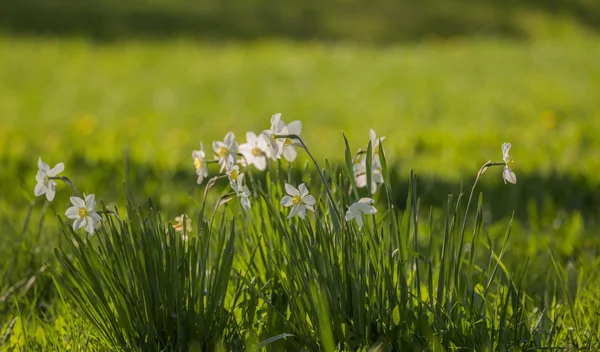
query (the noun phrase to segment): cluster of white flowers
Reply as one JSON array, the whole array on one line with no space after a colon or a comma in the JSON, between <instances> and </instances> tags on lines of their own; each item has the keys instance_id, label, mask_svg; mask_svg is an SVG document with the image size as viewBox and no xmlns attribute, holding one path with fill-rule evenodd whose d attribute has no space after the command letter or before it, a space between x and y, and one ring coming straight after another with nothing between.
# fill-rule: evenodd
<instances>
[{"instance_id":1,"label":"cluster of white flowers","mask_svg":"<svg viewBox=\"0 0 600 352\"><path fill-rule=\"evenodd\" d=\"M379 156L379 143L385 139L385 137L377 137L375 131L371 129L370 132L370 137L372 148L371 176L371 193L373 194L376 192L378 185L384 183L381 163ZM359 188L363 188L367 186L367 155L359 154L355 161L353 168L354 175L356 186Z\"/></svg>"}]
</instances>

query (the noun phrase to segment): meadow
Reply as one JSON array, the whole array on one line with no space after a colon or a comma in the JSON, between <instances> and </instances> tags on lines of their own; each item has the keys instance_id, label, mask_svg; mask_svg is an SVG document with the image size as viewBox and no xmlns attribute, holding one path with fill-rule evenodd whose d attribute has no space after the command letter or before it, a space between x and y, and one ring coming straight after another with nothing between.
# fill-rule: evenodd
<instances>
[{"instance_id":1,"label":"meadow","mask_svg":"<svg viewBox=\"0 0 600 352\"><path fill-rule=\"evenodd\" d=\"M215 43L190 40L97 42L84 38L0 38L0 228L3 238L0 247L0 347L4 350L325 350L531 350L543 348L600 349L599 234L600 171L600 66L600 41L596 35L581 33L570 37L532 40L458 37L384 46L275 40ZM248 132L269 129L271 115L280 111L285 122L302 121L302 138L318 165L299 147L296 161L270 161L266 172L243 168L253 207L244 209L224 176L207 190L208 179L198 186L191 153L203 143L210 158L213 143L233 130L240 145ZM65 173L81 193L94 194L105 221L93 237L72 229L65 216L73 191L59 180L53 202L34 196L39 156L51 166L64 161ZM358 148L382 159L382 183L373 197L377 213L367 217L363 227L343 219L350 206L369 193L356 187L352 162ZM286 219L290 210L280 205L287 184L305 183L317 202L305 219ZM470 193L480 169L488 160L501 163L503 142L510 142L517 184L504 184L501 167L489 167ZM169 225L184 212L193 223L183 236ZM368 145L370 128L386 137L380 149ZM220 174L218 165L210 164L209 178Z\"/></svg>"}]
</instances>

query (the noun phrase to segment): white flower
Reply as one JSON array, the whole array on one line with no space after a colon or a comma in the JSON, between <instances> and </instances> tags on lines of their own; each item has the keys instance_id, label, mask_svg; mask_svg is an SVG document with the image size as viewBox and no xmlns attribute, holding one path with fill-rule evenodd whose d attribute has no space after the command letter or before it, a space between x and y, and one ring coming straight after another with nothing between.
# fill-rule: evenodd
<instances>
[{"instance_id":1,"label":"white flower","mask_svg":"<svg viewBox=\"0 0 600 352\"><path fill-rule=\"evenodd\" d=\"M379 146L380 142L384 140L386 136L382 136L378 138L374 130L372 129L371 128L369 132L370 136L370 140L371 140L373 154L378 154L379 152Z\"/></svg>"},{"instance_id":2,"label":"white flower","mask_svg":"<svg viewBox=\"0 0 600 352\"><path fill-rule=\"evenodd\" d=\"M84 226L86 232L90 234L94 233L97 221L101 220L101 218L95 210L96 203L94 197L94 193L86 196L84 200L78 197L71 197L70 199L73 206L67 209L65 215L69 218L75 220L73 224L73 228L75 231Z\"/></svg>"},{"instance_id":3,"label":"white flower","mask_svg":"<svg viewBox=\"0 0 600 352\"><path fill-rule=\"evenodd\" d=\"M515 185L517 180L515 174L512 170L513 165L515 161L510 157L509 152L511 145L510 143L503 143L502 146L503 158L505 165L503 172L503 178L505 183L509 182Z\"/></svg>"},{"instance_id":4,"label":"white flower","mask_svg":"<svg viewBox=\"0 0 600 352\"><path fill-rule=\"evenodd\" d=\"M345 218L347 222L353 219L356 219L359 229L362 228L363 222L362 213L369 215L375 214L378 211L375 207L371 205L374 201L373 199L369 198L361 198L357 203L352 204L346 213Z\"/></svg>"},{"instance_id":5,"label":"white flower","mask_svg":"<svg viewBox=\"0 0 600 352\"><path fill-rule=\"evenodd\" d=\"M295 146L302 146L297 140L293 140L289 138L276 138L275 135L285 135L294 134L299 136L302 129L302 125L301 121L294 121L287 125L281 119L281 113L276 113L271 118L271 126L270 130L265 130L262 134L266 137L270 150L270 155L273 160L279 159L283 155L288 162L294 161L297 155L295 148Z\"/></svg>"},{"instance_id":6,"label":"white flower","mask_svg":"<svg viewBox=\"0 0 600 352\"><path fill-rule=\"evenodd\" d=\"M56 182L49 178L55 177L64 170L64 164L61 162L55 165L55 167L51 169L48 164L44 163L40 157L38 160L38 167L39 169L36 175L36 181L37 183L34 189L34 195L39 196L45 194L48 201L52 201L55 198Z\"/></svg>"},{"instance_id":7,"label":"white flower","mask_svg":"<svg viewBox=\"0 0 600 352\"><path fill-rule=\"evenodd\" d=\"M266 135L261 133L258 137L254 132L247 132L246 135L247 143L241 144L239 147L239 151L244 157L248 165L253 165L259 170L263 171L266 167L266 160L270 153L270 150Z\"/></svg>"},{"instance_id":8,"label":"white flower","mask_svg":"<svg viewBox=\"0 0 600 352\"><path fill-rule=\"evenodd\" d=\"M307 209L314 211L313 206L316 202L315 198L311 195L307 194L309 193L304 183L300 184L298 189L291 185L286 183L285 186L286 191L288 194L281 199L280 204L286 207L292 206L290 213L287 218L289 219L297 214L300 218L304 219L306 214Z\"/></svg>"},{"instance_id":9,"label":"white flower","mask_svg":"<svg viewBox=\"0 0 600 352\"><path fill-rule=\"evenodd\" d=\"M220 171L222 172L229 164L235 164L236 158L237 148L237 144L235 140L235 136L233 132L228 132L225 137L223 142L219 141L213 141L213 149L215 154L215 158L219 163L221 167Z\"/></svg>"},{"instance_id":10,"label":"white flower","mask_svg":"<svg viewBox=\"0 0 600 352\"><path fill-rule=\"evenodd\" d=\"M180 216L175 217L176 224L172 224L172 226L176 232L180 232L182 233L190 231L192 227L192 223L190 218L185 214L183 214ZM184 218L185 220L185 227L184 224Z\"/></svg>"},{"instance_id":11,"label":"white flower","mask_svg":"<svg viewBox=\"0 0 600 352\"><path fill-rule=\"evenodd\" d=\"M359 189L367 186L366 163L367 159L364 155L359 162L353 165L353 168L356 185ZM382 173L382 170L378 155L374 155L372 159L372 167L371 188L372 195L376 192L378 184L382 184L384 181Z\"/></svg>"},{"instance_id":12,"label":"white flower","mask_svg":"<svg viewBox=\"0 0 600 352\"><path fill-rule=\"evenodd\" d=\"M247 186L243 184L244 175L242 174L241 174L237 176L237 181L231 184L234 191L239 198L243 208L248 211L251 207L251 203L249 197L251 194Z\"/></svg>"},{"instance_id":13,"label":"white flower","mask_svg":"<svg viewBox=\"0 0 600 352\"><path fill-rule=\"evenodd\" d=\"M208 176L208 170L205 158L206 158L203 145L201 142L201 149L193 152L192 154L193 162L196 171L197 177L198 175L197 182L198 184L202 184L203 180Z\"/></svg>"},{"instance_id":14,"label":"white flower","mask_svg":"<svg viewBox=\"0 0 600 352\"><path fill-rule=\"evenodd\" d=\"M226 175L228 176L230 183L233 187L237 182L242 180L244 176L244 173L240 173L239 170L239 165L229 164L227 167Z\"/></svg>"}]
</instances>

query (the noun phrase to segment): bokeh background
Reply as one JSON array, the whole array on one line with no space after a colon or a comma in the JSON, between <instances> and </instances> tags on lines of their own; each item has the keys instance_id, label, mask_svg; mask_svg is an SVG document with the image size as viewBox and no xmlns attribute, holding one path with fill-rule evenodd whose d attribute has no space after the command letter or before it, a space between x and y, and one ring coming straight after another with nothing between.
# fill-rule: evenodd
<instances>
[{"instance_id":1,"label":"bokeh background","mask_svg":"<svg viewBox=\"0 0 600 352\"><path fill-rule=\"evenodd\" d=\"M245 132L267 129L271 114L282 111L284 121L301 120L305 126L302 134L316 158L343 161L343 130L354 150L367 145L369 127L384 136L398 191L398 204L402 207L410 168L417 172L424 208L443 205L447 194L470 188L479 167L488 160L501 161L501 143L511 142L518 184L504 185L500 168L488 170L481 183L489 223L515 215L523 227L543 233L546 244L561 240L552 234L575 216L574 242L560 247L568 257L598 242L598 207L600 203L600 4L597 0L455 1L272 0L206 1L84 1L2 0L0 6L0 200L4 225L18 233L33 203L44 201L33 196L38 157L52 165L64 161L67 175L86 193L94 193L107 203L124 204L127 192L142 204L151 198L170 216L193 210L201 189L196 184L190 153L203 141L206 148L232 130L243 143ZM62 187L47 214L64 213L59 204L67 204L69 192ZM58 225L47 221L50 233L58 232Z\"/></svg>"}]
</instances>

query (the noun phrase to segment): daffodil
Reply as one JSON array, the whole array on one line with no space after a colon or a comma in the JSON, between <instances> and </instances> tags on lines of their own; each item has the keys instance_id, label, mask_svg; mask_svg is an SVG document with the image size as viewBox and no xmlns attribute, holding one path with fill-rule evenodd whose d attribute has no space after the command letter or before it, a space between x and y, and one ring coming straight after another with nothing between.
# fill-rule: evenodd
<instances>
[{"instance_id":1,"label":"daffodil","mask_svg":"<svg viewBox=\"0 0 600 352\"><path fill-rule=\"evenodd\" d=\"M231 184L234 188L234 184L243 179L244 175L244 174L239 172L239 166L237 165L231 164L227 166L226 176L227 175Z\"/></svg>"},{"instance_id":2,"label":"daffodil","mask_svg":"<svg viewBox=\"0 0 600 352\"><path fill-rule=\"evenodd\" d=\"M372 146L372 149L374 154L378 154L379 152L379 146L380 142L384 140L386 138L385 136L377 137L376 132L372 129L370 129L369 133Z\"/></svg>"},{"instance_id":3,"label":"daffodil","mask_svg":"<svg viewBox=\"0 0 600 352\"><path fill-rule=\"evenodd\" d=\"M175 217L176 224L172 224L173 229L177 232L183 233L185 232L183 231L188 232L192 229L192 224L191 219L185 214L183 214L180 216Z\"/></svg>"},{"instance_id":4,"label":"daffodil","mask_svg":"<svg viewBox=\"0 0 600 352\"><path fill-rule=\"evenodd\" d=\"M512 169L514 162L511 156L510 158L509 151L512 145L509 143L503 143L502 146L503 158L505 165L503 172L503 178L505 183L509 182L516 185L517 180L516 176Z\"/></svg>"},{"instance_id":5,"label":"daffodil","mask_svg":"<svg viewBox=\"0 0 600 352\"><path fill-rule=\"evenodd\" d=\"M285 159L289 162L293 162L297 156L297 153L295 147L301 145L296 139L286 138L283 142L281 149L281 153ZM302 125L301 121L296 120L284 127L281 133L283 135L295 135L299 136L302 130Z\"/></svg>"},{"instance_id":6,"label":"daffodil","mask_svg":"<svg viewBox=\"0 0 600 352\"><path fill-rule=\"evenodd\" d=\"M201 142L201 149L199 150L193 151L192 155L194 167L196 171L197 177L198 175L197 182L198 184L202 184L203 180L208 176L208 170L206 162L206 155L204 151L204 147Z\"/></svg>"},{"instance_id":7,"label":"daffodil","mask_svg":"<svg viewBox=\"0 0 600 352\"><path fill-rule=\"evenodd\" d=\"M346 213L345 217L346 221L351 221L352 219L356 219L359 229L362 228L363 222L362 215L363 213L369 215L376 214L377 210L374 206L370 205L375 201L370 198L361 198L358 202L352 204Z\"/></svg>"},{"instance_id":8,"label":"daffodil","mask_svg":"<svg viewBox=\"0 0 600 352\"><path fill-rule=\"evenodd\" d=\"M213 141L213 148L215 155L215 159L218 160L219 164L221 167L220 171L223 172L229 164L235 164L236 158L237 148L237 144L235 140L235 136L233 132L228 132L225 137L223 142L219 141Z\"/></svg>"},{"instance_id":9,"label":"daffodil","mask_svg":"<svg viewBox=\"0 0 600 352\"><path fill-rule=\"evenodd\" d=\"M95 210L96 203L94 197L94 193L89 195L85 195L85 200L78 197L72 197L70 198L72 206L68 208L65 214L69 219L75 220L73 224L73 228L75 231L84 226L86 232L90 234L94 233L97 221L101 220L101 218Z\"/></svg>"},{"instance_id":10,"label":"daffodil","mask_svg":"<svg viewBox=\"0 0 600 352\"><path fill-rule=\"evenodd\" d=\"M362 188L367 186L366 163L367 159L364 155L359 162L354 164L353 167L354 175L357 188ZM371 191L373 195L376 192L378 184L382 184L384 181L382 173L382 168L379 159L378 155L373 155L372 162Z\"/></svg>"},{"instance_id":11,"label":"daffodil","mask_svg":"<svg viewBox=\"0 0 600 352\"><path fill-rule=\"evenodd\" d=\"M39 196L45 194L48 201L52 201L55 196L56 186L56 182L51 178L55 177L64 170L64 164L61 162L56 164L54 168L50 168L48 164L44 163L40 157L38 160L38 171L36 175L36 181L37 183L34 189L34 195Z\"/></svg>"},{"instance_id":12,"label":"daffodil","mask_svg":"<svg viewBox=\"0 0 600 352\"><path fill-rule=\"evenodd\" d=\"M241 144L239 147L239 152L243 155L245 160L248 165L253 165L259 170L263 171L266 167L266 160L270 153L270 150L267 138L264 134L257 135L252 132L247 132L246 135L247 143Z\"/></svg>"},{"instance_id":13,"label":"daffodil","mask_svg":"<svg viewBox=\"0 0 600 352\"><path fill-rule=\"evenodd\" d=\"M243 184L244 175L240 174L237 178L237 181L231 184L234 191L239 198L243 209L248 210L251 208L251 202L249 198L251 194L247 186Z\"/></svg>"},{"instance_id":14,"label":"daffodil","mask_svg":"<svg viewBox=\"0 0 600 352\"><path fill-rule=\"evenodd\" d=\"M297 155L295 148L295 146L299 146L303 145L296 140L289 138L277 138L276 135L288 135L292 134L300 136L302 125L301 121L294 121L287 125L281 119L281 113L276 113L271 118L271 126L270 130L265 130L262 134L266 137L270 150L270 155L273 160L279 159L282 154L288 162L294 161Z\"/></svg>"},{"instance_id":15,"label":"daffodil","mask_svg":"<svg viewBox=\"0 0 600 352\"><path fill-rule=\"evenodd\" d=\"M281 119L281 113L277 113L272 116L270 122L271 122L271 126L269 130L265 130L261 133L266 139L269 150L270 157L274 160L279 159L281 154L281 148L282 144L275 136L281 133L285 127L285 123Z\"/></svg>"},{"instance_id":16,"label":"daffodil","mask_svg":"<svg viewBox=\"0 0 600 352\"><path fill-rule=\"evenodd\" d=\"M283 197L280 202L281 205L287 207L292 206L290 213L287 218L289 219L297 214L300 218L304 219L306 214L306 209L314 211L313 206L316 202L315 198L309 194L308 190L305 184L303 183L299 185L298 189L291 185L286 183L285 188L288 195Z\"/></svg>"}]
</instances>

